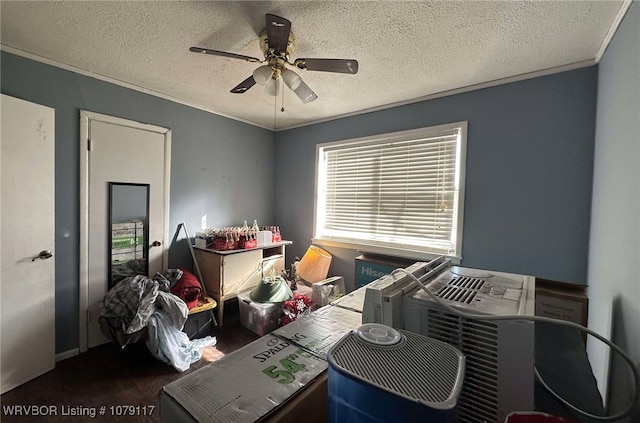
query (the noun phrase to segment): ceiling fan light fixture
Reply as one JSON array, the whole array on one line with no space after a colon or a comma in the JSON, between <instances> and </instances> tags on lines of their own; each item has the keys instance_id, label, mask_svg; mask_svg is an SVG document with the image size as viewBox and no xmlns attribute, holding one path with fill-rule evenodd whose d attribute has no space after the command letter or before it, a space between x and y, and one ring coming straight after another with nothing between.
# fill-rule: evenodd
<instances>
[{"instance_id":1,"label":"ceiling fan light fixture","mask_svg":"<svg viewBox=\"0 0 640 423\"><path fill-rule=\"evenodd\" d=\"M271 67L267 65L263 65L254 70L253 77L257 84L261 85L265 85L272 79L273 71Z\"/></svg>"},{"instance_id":2,"label":"ceiling fan light fixture","mask_svg":"<svg viewBox=\"0 0 640 423\"><path fill-rule=\"evenodd\" d=\"M270 79L265 85L265 93L270 96L276 96L280 94L282 89L282 85L279 78L277 79L270 78Z\"/></svg>"},{"instance_id":3,"label":"ceiling fan light fixture","mask_svg":"<svg viewBox=\"0 0 640 423\"><path fill-rule=\"evenodd\" d=\"M291 90L295 91L300 85L302 81L301 77L295 72L288 69L285 69L282 73L282 75L284 82Z\"/></svg>"}]
</instances>

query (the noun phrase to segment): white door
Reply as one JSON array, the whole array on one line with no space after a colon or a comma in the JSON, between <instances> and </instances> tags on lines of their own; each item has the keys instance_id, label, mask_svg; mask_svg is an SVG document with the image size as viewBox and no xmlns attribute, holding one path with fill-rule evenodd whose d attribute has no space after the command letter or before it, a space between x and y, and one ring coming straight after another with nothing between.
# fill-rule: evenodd
<instances>
[{"instance_id":1,"label":"white door","mask_svg":"<svg viewBox=\"0 0 640 423\"><path fill-rule=\"evenodd\" d=\"M170 132L168 129L98 114L86 112L82 112L81 123L86 123L86 136L90 141L86 143L87 160L86 179L87 198L86 207L86 228L86 242L87 320L85 328L88 349L109 341L101 332L98 319L100 315L99 304L108 290L109 258L111 251L109 243L109 232L111 228L109 221L109 182L124 183L149 184L148 224L149 232L147 239L149 243L148 257L149 277L166 269L167 264ZM80 350L85 350L81 336ZM85 234L81 234L81 239L85 239Z\"/></svg>"},{"instance_id":2,"label":"white door","mask_svg":"<svg viewBox=\"0 0 640 423\"><path fill-rule=\"evenodd\" d=\"M54 244L54 109L3 95L1 99L0 174L1 195L0 206L0 248L1 356L1 394L54 368L55 364L55 316L54 312L55 280L55 264L52 256Z\"/></svg>"}]
</instances>

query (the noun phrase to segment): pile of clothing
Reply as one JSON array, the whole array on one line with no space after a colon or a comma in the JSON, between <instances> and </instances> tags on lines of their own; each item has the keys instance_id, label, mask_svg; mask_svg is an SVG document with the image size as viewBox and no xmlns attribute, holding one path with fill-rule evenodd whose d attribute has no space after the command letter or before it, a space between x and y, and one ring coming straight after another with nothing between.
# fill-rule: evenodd
<instances>
[{"instance_id":1,"label":"pile of clothing","mask_svg":"<svg viewBox=\"0 0 640 423\"><path fill-rule=\"evenodd\" d=\"M196 278L184 269L170 269L162 274L158 273L152 278L139 274L121 279L106 295L100 304L100 325L103 333L122 348L131 343L144 341L149 350L155 357L182 372L188 369L192 363L199 361L202 355L201 348L216 345L216 338L209 336L204 338L191 340L182 330L188 317L188 310L194 306L194 294L196 306L200 292L193 282ZM177 295L182 295L189 303L189 308L183 298ZM185 275L185 280L181 281Z\"/></svg>"}]
</instances>

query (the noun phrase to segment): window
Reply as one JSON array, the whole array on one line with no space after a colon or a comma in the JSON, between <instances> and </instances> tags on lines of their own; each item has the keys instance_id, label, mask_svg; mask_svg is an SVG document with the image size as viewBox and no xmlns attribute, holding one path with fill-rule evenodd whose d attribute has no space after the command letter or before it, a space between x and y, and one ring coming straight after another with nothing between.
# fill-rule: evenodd
<instances>
[{"instance_id":1,"label":"window","mask_svg":"<svg viewBox=\"0 0 640 423\"><path fill-rule=\"evenodd\" d=\"M467 122L455 123L364 138L321 144L317 148L315 229L314 236L316 242L323 243L351 244L357 248L368 247L371 252L399 254L399 250L412 255L430 253L460 257L461 250Z\"/></svg>"}]
</instances>

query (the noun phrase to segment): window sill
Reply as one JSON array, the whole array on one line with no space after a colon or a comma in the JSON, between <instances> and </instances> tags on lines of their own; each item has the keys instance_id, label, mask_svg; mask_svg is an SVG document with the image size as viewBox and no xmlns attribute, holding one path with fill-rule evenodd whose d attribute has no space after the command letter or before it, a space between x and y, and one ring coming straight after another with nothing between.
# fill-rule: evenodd
<instances>
[{"instance_id":1,"label":"window sill","mask_svg":"<svg viewBox=\"0 0 640 423\"><path fill-rule=\"evenodd\" d=\"M374 246L366 244L362 244L351 242L330 240L319 238L312 238L312 243L316 245L328 247L334 247L355 250L359 252L413 259L417 261L429 261L441 256L440 254L408 249L382 246ZM460 264L461 257L455 256L447 256L452 262L452 264Z\"/></svg>"}]
</instances>

